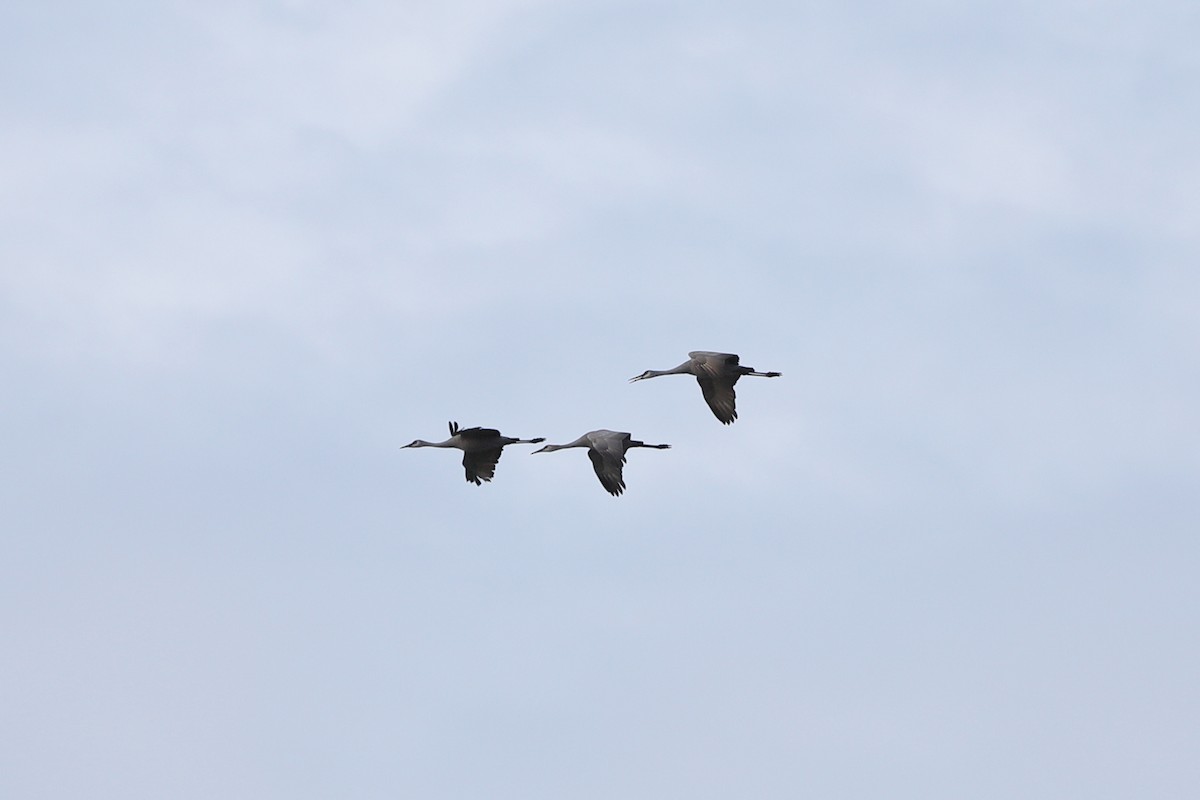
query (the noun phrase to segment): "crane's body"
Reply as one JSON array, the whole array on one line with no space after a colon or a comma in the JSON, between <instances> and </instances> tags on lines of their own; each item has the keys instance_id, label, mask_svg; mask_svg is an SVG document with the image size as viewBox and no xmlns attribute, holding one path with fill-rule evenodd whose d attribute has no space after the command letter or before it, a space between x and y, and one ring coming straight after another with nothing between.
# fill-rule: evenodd
<instances>
[{"instance_id":1,"label":"crane's body","mask_svg":"<svg viewBox=\"0 0 1200 800\"><path fill-rule=\"evenodd\" d=\"M463 452L463 465L467 482L471 482L480 485L493 479L497 463L505 446L520 443L539 443L545 441L544 437L525 439L502 436L498 430L476 427L462 429L456 422L449 422L450 438L441 442L430 442L420 439L416 440L400 449L426 447L459 449Z\"/></svg>"},{"instance_id":2,"label":"crane's body","mask_svg":"<svg viewBox=\"0 0 1200 800\"><path fill-rule=\"evenodd\" d=\"M625 491L625 483L623 479L623 467L626 462L625 454L630 448L642 447L658 449L670 449L670 444L647 444L641 441L633 440L630 433L601 429L587 433L570 443L546 445L533 453L551 452L563 449L579 447L586 448L596 474L602 486L613 496L618 496Z\"/></svg>"},{"instance_id":3,"label":"crane's body","mask_svg":"<svg viewBox=\"0 0 1200 800\"><path fill-rule=\"evenodd\" d=\"M705 400L718 420L727 425L737 419L735 385L742 376L779 377L781 372L760 372L750 367L739 365L739 355L706 351L691 351L689 355L689 360L672 369L666 370L649 370L629 380L633 382L664 375L687 374L695 376L701 388Z\"/></svg>"}]
</instances>

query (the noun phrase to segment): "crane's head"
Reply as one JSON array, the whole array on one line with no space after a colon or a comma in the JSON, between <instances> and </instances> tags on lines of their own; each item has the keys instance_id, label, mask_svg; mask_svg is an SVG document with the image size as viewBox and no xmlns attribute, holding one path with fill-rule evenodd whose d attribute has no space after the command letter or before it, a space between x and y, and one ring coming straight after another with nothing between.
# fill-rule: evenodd
<instances>
[{"instance_id":1,"label":"crane's head","mask_svg":"<svg viewBox=\"0 0 1200 800\"><path fill-rule=\"evenodd\" d=\"M407 445L403 446L399 449L416 448L429 446L430 443L420 439L417 439Z\"/></svg>"},{"instance_id":2,"label":"crane's head","mask_svg":"<svg viewBox=\"0 0 1200 800\"><path fill-rule=\"evenodd\" d=\"M656 376L653 370L647 370L641 374L630 379L629 378L629 382L634 382Z\"/></svg>"}]
</instances>

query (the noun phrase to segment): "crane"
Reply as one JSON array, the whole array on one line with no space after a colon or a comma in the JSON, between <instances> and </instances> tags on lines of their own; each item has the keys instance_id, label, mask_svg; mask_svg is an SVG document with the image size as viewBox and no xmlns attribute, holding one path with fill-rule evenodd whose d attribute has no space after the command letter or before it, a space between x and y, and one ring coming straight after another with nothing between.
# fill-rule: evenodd
<instances>
[{"instance_id":1,"label":"crane","mask_svg":"<svg viewBox=\"0 0 1200 800\"><path fill-rule=\"evenodd\" d=\"M467 481L480 485L493 479L497 463L504 447L511 444L524 443L533 444L545 441L544 437L529 439L521 439L502 436L498 430L478 427L460 428L457 422L449 422L450 438L441 442L429 442L418 438L400 449L427 447L446 448L455 448L463 451L463 464Z\"/></svg>"},{"instance_id":2,"label":"crane","mask_svg":"<svg viewBox=\"0 0 1200 800\"><path fill-rule=\"evenodd\" d=\"M551 452L567 448L582 447L588 448L588 454L600 483L612 496L618 496L624 492L623 466L626 461L625 454L630 448L641 447L660 449L670 449L670 444L648 444L631 438L631 433L600 429L585 434L574 441L566 444L548 444L532 453Z\"/></svg>"},{"instance_id":3,"label":"crane","mask_svg":"<svg viewBox=\"0 0 1200 800\"><path fill-rule=\"evenodd\" d=\"M734 385L742 376L752 376L773 378L781 376L781 372L759 372L750 367L739 365L739 355L705 351L691 351L689 355L689 360L672 369L666 370L649 370L629 380L633 382L664 375L689 374L696 376L705 400L718 420L727 425L737 419Z\"/></svg>"}]
</instances>

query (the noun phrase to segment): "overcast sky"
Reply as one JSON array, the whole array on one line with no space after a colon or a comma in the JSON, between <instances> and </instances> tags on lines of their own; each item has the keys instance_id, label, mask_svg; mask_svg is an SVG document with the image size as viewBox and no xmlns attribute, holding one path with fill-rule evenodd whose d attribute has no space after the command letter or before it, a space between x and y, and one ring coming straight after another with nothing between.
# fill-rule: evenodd
<instances>
[{"instance_id":1,"label":"overcast sky","mask_svg":"<svg viewBox=\"0 0 1200 800\"><path fill-rule=\"evenodd\" d=\"M121 0L105 3L14 1L0 9L0 793L12 799L511 798L515 800L1193 798L1200 788L1200 60L1200 7L1189 0L945 2L681 2ZM467 485L456 451L398 449L413 438L445 439L448 420L561 443L602 427L674 448L630 452L624 497L609 497L579 450L530 457L528 444L507 448L491 485ZM633 374L676 366L694 349L729 351L783 378L740 382L738 423L720 426L686 375L627 385Z\"/></svg>"}]
</instances>

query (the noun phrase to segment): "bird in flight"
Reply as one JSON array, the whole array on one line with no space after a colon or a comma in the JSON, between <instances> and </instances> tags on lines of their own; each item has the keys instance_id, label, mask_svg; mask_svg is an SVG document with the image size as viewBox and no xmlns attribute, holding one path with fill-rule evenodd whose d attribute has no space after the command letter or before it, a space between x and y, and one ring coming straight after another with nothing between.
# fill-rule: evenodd
<instances>
[{"instance_id":1,"label":"bird in flight","mask_svg":"<svg viewBox=\"0 0 1200 800\"><path fill-rule=\"evenodd\" d=\"M577 447L586 447L595 472L602 486L613 496L618 496L625 491L625 483L623 477L623 467L626 462L625 454L630 448L641 447L663 449L671 448L669 444L649 444L630 438L632 434L601 429L589 432L572 442L565 444L547 444L533 454Z\"/></svg>"},{"instance_id":2,"label":"bird in flight","mask_svg":"<svg viewBox=\"0 0 1200 800\"><path fill-rule=\"evenodd\" d=\"M689 352L689 360L672 369L660 371L651 369L629 380L633 382L665 375L690 374L695 376L701 388L705 400L718 420L727 425L737 419L735 385L742 376L779 377L781 372L759 372L750 367L739 365L739 355L704 351Z\"/></svg>"},{"instance_id":3,"label":"bird in flight","mask_svg":"<svg viewBox=\"0 0 1200 800\"><path fill-rule=\"evenodd\" d=\"M521 439L502 436L498 430L478 427L461 429L457 422L449 422L451 438L441 442L429 442L418 438L400 449L425 447L448 448L455 448L463 451L463 464L467 481L480 485L493 479L497 463L505 446L520 443L539 443L545 441L544 437L529 439Z\"/></svg>"}]
</instances>

